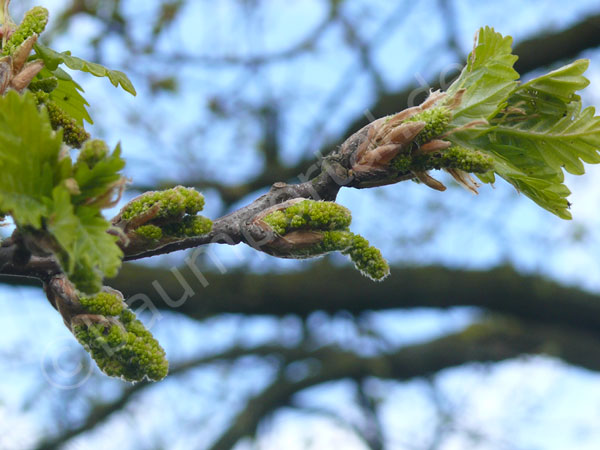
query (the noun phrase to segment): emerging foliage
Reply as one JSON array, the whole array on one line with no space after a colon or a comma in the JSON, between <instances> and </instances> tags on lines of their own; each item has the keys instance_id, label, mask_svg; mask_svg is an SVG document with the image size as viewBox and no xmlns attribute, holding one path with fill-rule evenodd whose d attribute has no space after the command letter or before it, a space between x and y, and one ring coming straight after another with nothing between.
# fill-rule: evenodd
<instances>
[{"instance_id":1,"label":"emerging foliage","mask_svg":"<svg viewBox=\"0 0 600 450\"><path fill-rule=\"evenodd\" d=\"M21 96L12 91L0 98L0 169L2 173L0 180L0 210L5 214L10 213L20 226L31 226L38 229L42 227L42 218L50 216L53 189L65 178L62 176L64 163L59 160L62 138L61 133L55 133L52 129L45 111L40 111L32 95Z\"/></svg>"},{"instance_id":2,"label":"emerging foliage","mask_svg":"<svg viewBox=\"0 0 600 450\"><path fill-rule=\"evenodd\" d=\"M100 289L102 276L116 276L122 254L116 243L117 238L107 233L110 224L101 216L100 210L112 202L114 194L119 191L122 181L119 171L125 166L118 147L112 154L107 153L92 167L81 163L73 165L70 155L61 153L62 133L53 131L46 111L39 108L33 94L20 95L13 91L0 98L0 169L4 175L0 179L0 210L4 214L10 214L25 237L36 236L37 245L31 251L41 254L55 254L66 272L80 289L86 292L94 292Z\"/></svg>"},{"instance_id":3,"label":"emerging foliage","mask_svg":"<svg viewBox=\"0 0 600 450\"><path fill-rule=\"evenodd\" d=\"M53 50L40 44L36 44L35 49L37 56L44 61L45 67L52 71L56 70L60 64L65 64L68 68L89 73L97 77L108 77L110 81L115 87L119 86L134 96L136 95L136 91L133 85L129 79L123 72L116 70L110 70L99 64L86 61L80 58L72 56L68 51L60 53Z\"/></svg>"},{"instance_id":4,"label":"emerging foliage","mask_svg":"<svg viewBox=\"0 0 600 450\"><path fill-rule=\"evenodd\" d=\"M575 93L590 84L583 75L589 64L587 60L579 60L522 84L517 83L518 74L511 68L518 57L511 54L511 37L503 37L487 26L480 31L477 45L469 57L467 65L461 75L449 89L449 94L455 94L461 89L465 89L460 106L455 109L448 129L455 131L446 138L452 142L474 151L480 151L490 156L493 162L493 172L478 176L483 182L494 182L494 172L506 180L541 206L562 218L571 219L567 197L571 192L563 183L564 177L563 170L579 175L584 173L583 162L600 163L600 120L593 107L582 109L580 96ZM475 126L461 129L471 121L478 121Z\"/></svg>"},{"instance_id":5,"label":"emerging foliage","mask_svg":"<svg viewBox=\"0 0 600 450\"><path fill-rule=\"evenodd\" d=\"M568 196L571 192L564 184L563 170L579 175L584 173L584 163L600 163L600 120L592 106L583 110L578 92L590 83L583 75L589 64L587 60L579 60L522 84L513 66L518 58L511 51L512 40L487 27L480 29L476 45L468 58L466 66L447 92L433 91L427 100L420 105L374 122L365 141L358 149L354 171L362 174L385 170L391 179L410 173L419 181L437 190L444 190L445 186L427 173L432 169L445 169L463 186L476 193L478 185L468 173L475 173L482 182L493 183L497 174L544 208L564 219L570 219Z\"/></svg>"},{"instance_id":6,"label":"emerging foliage","mask_svg":"<svg viewBox=\"0 0 600 450\"><path fill-rule=\"evenodd\" d=\"M467 59L467 64L460 75L448 90L448 95L453 95L464 89L461 102L453 111L452 126L461 126L475 120L492 118L502 109L504 102L517 86L519 74L512 68L518 57L511 53L512 38L495 32L492 28L486 27L479 31L476 46Z\"/></svg>"},{"instance_id":7,"label":"emerging foliage","mask_svg":"<svg viewBox=\"0 0 600 450\"><path fill-rule=\"evenodd\" d=\"M60 63L104 76L134 92L130 82L124 75L59 54L38 44L34 58L29 56L38 36L44 29L48 20L48 11L41 7L32 8L17 27L11 20L5 7L9 3L4 1L2 13L4 36L2 62L9 70L4 72L3 91L9 86L23 94L10 90L0 98L0 209L1 215L11 215L24 244L31 253L39 255L54 255L73 283L83 292L94 293L100 289L103 276L115 276L121 263L122 253L116 242L118 237L108 233L111 225L101 216L101 210L112 205L125 183L120 173L124 166L118 146L112 154L102 141L89 141L89 134L83 129L83 120L92 121L85 108L87 103L80 93L81 89L68 74L58 67ZM72 148L83 147L76 162L71 159L71 153L62 143Z\"/></svg>"}]
</instances>

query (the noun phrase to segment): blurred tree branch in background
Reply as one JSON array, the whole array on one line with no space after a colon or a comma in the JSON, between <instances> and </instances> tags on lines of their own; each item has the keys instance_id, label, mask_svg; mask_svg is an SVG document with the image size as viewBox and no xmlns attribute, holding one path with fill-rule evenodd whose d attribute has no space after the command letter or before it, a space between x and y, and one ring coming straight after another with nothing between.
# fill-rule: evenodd
<instances>
[{"instance_id":1,"label":"blurred tree branch in background","mask_svg":"<svg viewBox=\"0 0 600 450\"><path fill-rule=\"evenodd\" d=\"M185 362L171 370L171 376L176 376L201 365L227 364L244 357L275 357L278 367L278 375L268 387L249 401L243 410L238 413L231 426L210 448L215 450L233 447L242 437L254 435L260 422L281 408L294 405L294 395L307 388L334 380L349 378L359 383L366 378L375 377L383 379L406 380L417 377L426 377L445 369L470 363L492 363L526 354L544 353L561 358L571 364L598 371L600 367L600 340L596 334L571 328L559 329L555 327L499 317L479 322L458 333L452 334L421 344L411 345L373 357L363 357L341 348L324 346L316 349L270 346L254 348L235 348L214 356ZM39 445L37 450L57 448L76 436L93 428L114 413L120 411L138 392L152 386L146 382L125 389L122 395L112 402L95 406L83 424ZM290 368L300 364L308 365L307 373L298 379L290 376Z\"/></svg>"}]
</instances>

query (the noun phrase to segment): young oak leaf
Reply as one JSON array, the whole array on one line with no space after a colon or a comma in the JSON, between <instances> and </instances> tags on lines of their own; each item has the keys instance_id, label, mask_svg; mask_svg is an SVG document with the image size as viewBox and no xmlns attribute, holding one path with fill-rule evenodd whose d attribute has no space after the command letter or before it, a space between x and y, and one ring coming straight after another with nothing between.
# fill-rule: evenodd
<instances>
[{"instance_id":1,"label":"young oak leaf","mask_svg":"<svg viewBox=\"0 0 600 450\"><path fill-rule=\"evenodd\" d=\"M57 84L55 88L49 93L50 99L62 110L75 120L78 125L84 127L84 120L93 125L93 121L86 107L90 105L82 95L84 91L82 87L72 79L70 75L59 67L52 71L46 68L41 70L36 80L46 79L52 77L56 78Z\"/></svg>"},{"instance_id":2,"label":"young oak leaf","mask_svg":"<svg viewBox=\"0 0 600 450\"><path fill-rule=\"evenodd\" d=\"M52 192L60 172L59 154L62 143L61 133L53 131L45 111L39 111L33 95L21 96L14 91L10 91L4 97L0 97L0 170L2 174L0 178L0 211L11 214L18 225L42 228L42 217L47 216L47 207L44 200L52 197Z\"/></svg>"},{"instance_id":3,"label":"young oak leaf","mask_svg":"<svg viewBox=\"0 0 600 450\"><path fill-rule=\"evenodd\" d=\"M123 166L119 148L111 154L105 153L91 165L72 164L70 156L60 155L62 143L61 132L53 132L46 110L38 108L34 95L30 93L21 95L11 90L4 97L0 97L0 169L3 175L0 179L0 211L13 217L17 226L25 231L35 230L35 236L49 238L53 243L42 250L55 253L63 269L81 291L94 292L100 289L102 276L114 276L121 262L122 253L116 243L117 238L107 232L111 226L101 215L100 211L104 203L95 200L112 191L121 178L119 171ZM72 190L80 190L76 195Z\"/></svg>"},{"instance_id":4,"label":"young oak leaf","mask_svg":"<svg viewBox=\"0 0 600 450\"><path fill-rule=\"evenodd\" d=\"M446 138L457 145L484 152L493 158L493 172L477 175L484 182L494 182L494 171L539 205L564 219L570 219L568 196L570 192L563 183L564 179L563 169L575 174L581 174L585 171L582 162L600 163L600 118L595 116L595 110L591 107L582 110L580 98L575 92L587 86L589 82L583 75L588 65L587 60L580 60L519 85L515 81L515 73L511 66L517 58L510 54L510 40L487 28L480 30L478 43L459 79L448 90L455 93L464 87L463 102L457 109L448 128L455 130Z\"/></svg>"},{"instance_id":5,"label":"young oak leaf","mask_svg":"<svg viewBox=\"0 0 600 450\"><path fill-rule=\"evenodd\" d=\"M125 162L121 157L121 148L119 143L114 151L110 153L107 146L103 141L97 140L90 140L85 143L81 151L78 159L73 168L73 179L76 181L79 192L73 196L73 203L77 205L82 204L88 205L99 204L101 207L111 203L114 191L119 189L124 183L124 179L119 172L124 168Z\"/></svg>"},{"instance_id":6,"label":"young oak leaf","mask_svg":"<svg viewBox=\"0 0 600 450\"><path fill-rule=\"evenodd\" d=\"M511 53L512 38L510 36L504 37L489 27L480 29L475 47L469 56L467 64L461 73L447 91L450 96L454 95L461 89L465 90L460 104L453 109L453 116L452 125L458 127L474 120L488 119L496 115L511 92L516 88L519 74L512 68L518 57Z\"/></svg>"},{"instance_id":7,"label":"young oak leaf","mask_svg":"<svg viewBox=\"0 0 600 450\"><path fill-rule=\"evenodd\" d=\"M80 291L93 294L101 289L103 276L115 276L121 264L122 252L116 244L117 237L107 233L110 225L100 214L97 208L83 206L73 207L70 194L63 186L57 186L53 192L53 201L47 227L49 231L61 247L61 251L57 251L57 256L70 281L72 281Z\"/></svg>"},{"instance_id":8,"label":"young oak leaf","mask_svg":"<svg viewBox=\"0 0 600 450\"><path fill-rule=\"evenodd\" d=\"M110 70L99 64L87 61L77 57L72 56L69 52L57 52L40 44L36 44L34 47L37 56L44 61L45 66L52 71L56 70L60 64L64 64L71 69L86 72L98 77L108 77L111 83L116 87L121 86L127 92L135 96L136 94L135 88L129 79L123 72L116 70Z\"/></svg>"}]
</instances>

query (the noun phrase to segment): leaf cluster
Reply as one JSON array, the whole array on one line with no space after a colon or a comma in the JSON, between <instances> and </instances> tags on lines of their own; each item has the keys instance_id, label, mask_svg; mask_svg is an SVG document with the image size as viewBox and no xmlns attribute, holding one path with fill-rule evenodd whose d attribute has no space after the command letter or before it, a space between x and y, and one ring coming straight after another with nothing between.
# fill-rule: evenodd
<instances>
[{"instance_id":1,"label":"leaf cluster","mask_svg":"<svg viewBox=\"0 0 600 450\"><path fill-rule=\"evenodd\" d=\"M586 60L579 60L524 83L518 83L519 74L512 67L517 57L511 53L511 38L503 36L487 27L480 30L477 44L468 59L468 63L459 77L448 90L449 95L464 89L461 105L454 109L449 129L454 132L446 138L453 143L474 151L480 151L491 156L494 170L477 176L484 182L494 182L496 173L539 205L564 219L570 219L568 196L571 192L564 184L564 171L578 175L585 173L583 163L600 163L600 120L593 107L582 108L580 96L575 93L590 84L583 74L590 63Z\"/></svg>"},{"instance_id":2,"label":"leaf cluster","mask_svg":"<svg viewBox=\"0 0 600 450\"><path fill-rule=\"evenodd\" d=\"M125 166L118 147L110 154L104 143L97 141L88 141L80 153L80 158L74 161L68 151L62 151L62 131L53 131L46 109L38 107L35 95L28 93L21 95L12 91L0 98L0 208L3 215L11 215L30 250L35 254L54 254L71 280L81 291L94 293L100 289L102 276L115 276L120 265L122 253L116 243L117 238L107 232L110 226L101 214L101 209L109 205L124 183L119 171ZM97 161L88 161L84 156L90 152L90 147L104 147L104 152Z\"/></svg>"},{"instance_id":3,"label":"leaf cluster","mask_svg":"<svg viewBox=\"0 0 600 450\"><path fill-rule=\"evenodd\" d=\"M28 58L37 65L23 92L8 91L0 100L0 216L12 215L22 243L31 253L39 255L54 255L71 281L83 292L92 293L99 291L103 276L115 276L121 263L122 253L116 243L117 237L109 233L110 225L102 216L101 210L111 205L122 189L124 181L120 173L124 166L119 145L112 153L102 141L91 140L84 128L84 121L92 123L82 89L60 65L107 78L114 84L135 95L135 90L129 79L121 72L108 69L73 56L68 52L59 53L36 42L48 20L48 11L41 7L35 7L25 14L23 21L17 27L10 19L5 2L2 17L4 30L11 37L3 42L2 53L8 58L27 58L33 44L35 53ZM73 149L82 147L78 157Z\"/></svg>"}]
</instances>

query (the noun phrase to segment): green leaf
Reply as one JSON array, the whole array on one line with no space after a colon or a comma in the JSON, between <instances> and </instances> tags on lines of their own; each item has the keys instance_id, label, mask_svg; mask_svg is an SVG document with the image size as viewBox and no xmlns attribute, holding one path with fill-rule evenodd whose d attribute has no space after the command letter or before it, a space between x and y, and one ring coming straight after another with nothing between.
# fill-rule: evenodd
<instances>
[{"instance_id":1,"label":"green leaf","mask_svg":"<svg viewBox=\"0 0 600 450\"><path fill-rule=\"evenodd\" d=\"M566 210L569 204L566 198L570 193L563 183L563 168L571 173L581 175L585 171L582 161L589 163L600 163L600 117L594 116L595 111L592 106L581 111L581 105L578 101L570 104L566 115L552 118L548 116L534 127L530 127L525 123L507 123L497 126L485 136L487 148L491 149L494 153L506 156L511 154L505 151L506 146L518 148L521 153L518 158L514 156L509 160L519 172L506 172L499 167L498 174L514 184L519 184L522 191L543 207L564 218L571 218Z\"/></svg>"},{"instance_id":2,"label":"green leaf","mask_svg":"<svg viewBox=\"0 0 600 450\"><path fill-rule=\"evenodd\" d=\"M75 82L69 74L62 69L58 68L53 71L43 68L39 75L40 78L45 78L53 76L57 78L58 84L56 88L49 93L50 99L61 109L77 122L78 126L84 126L83 121L84 120L93 125L93 122L86 108L89 104L81 94L85 91L79 84Z\"/></svg>"},{"instance_id":3,"label":"green leaf","mask_svg":"<svg viewBox=\"0 0 600 450\"><path fill-rule=\"evenodd\" d=\"M39 229L42 225L42 217L47 215L47 209L43 198L50 198L59 172L59 154L62 143L61 132L53 132L45 110L39 111L33 95L20 96L14 91L9 91L4 97L0 97L0 174L0 211L11 214L18 225L24 226L29 225Z\"/></svg>"},{"instance_id":4,"label":"green leaf","mask_svg":"<svg viewBox=\"0 0 600 450\"><path fill-rule=\"evenodd\" d=\"M454 109L452 125L458 127L474 120L489 119L497 114L512 91L516 88L519 74L512 68L518 57L511 53L512 38L510 36L504 37L499 33L495 32L493 28L486 27L479 30L476 46L469 56L467 64L458 78L448 89L449 95L454 95L461 89L465 89L461 104Z\"/></svg>"},{"instance_id":5,"label":"green leaf","mask_svg":"<svg viewBox=\"0 0 600 450\"><path fill-rule=\"evenodd\" d=\"M461 104L453 111L454 115L448 127L456 131L447 138L454 143L475 150L480 150L493 157L494 172L512 184L516 189L529 197L542 207L565 219L571 218L567 198L571 191L563 184L564 178L563 169L578 175L585 173L583 162L600 164L600 118L595 116L594 108L581 109L580 97L575 92L586 87L590 83L583 75L588 66L588 60L579 60L520 85L515 80L519 75L511 68L517 58L511 54L510 37L503 37L489 28L480 29L478 42L464 70L449 90L450 95L456 95L460 89L465 89ZM492 172L478 175L482 182L494 182L494 177Z\"/></svg>"},{"instance_id":6,"label":"green leaf","mask_svg":"<svg viewBox=\"0 0 600 450\"><path fill-rule=\"evenodd\" d=\"M53 50L40 44L35 44L34 48L38 57L42 59L45 65L49 70L53 71L57 69L59 64L63 63L71 69L90 73L95 76L100 77L108 77L111 83L116 87L120 86L126 91L135 96L136 94L135 88L127 76L121 71L108 69L98 63L89 62L77 57L71 56L69 51L60 53Z\"/></svg>"},{"instance_id":7,"label":"green leaf","mask_svg":"<svg viewBox=\"0 0 600 450\"><path fill-rule=\"evenodd\" d=\"M542 158L532 155L531 149L497 142L492 143L484 138L477 141L473 149L477 148L482 149L494 158L494 172L513 185L517 190L530 198L544 208L564 219L570 219L571 215L568 211L569 203L566 199L570 194L569 189L562 183L564 178L562 172L557 172L548 166ZM494 183L493 171L487 174L477 174L480 180L486 183Z\"/></svg>"},{"instance_id":8,"label":"green leaf","mask_svg":"<svg viewBox=\"0 0 600 450\"><path fill-rule=\"evenodd\" d=\"M584 174L585 170L582 161L589 163L600 163L600 157L598 151L600 144L600 117L594 117L595 109L591 107L581 110L581 102L573 102L563 116L550 120L540 121L535 128L528 127L526 123L506 123L496 126L489 134L488 139L492 141L491 146L496 147L500 142L517 146L524 150L528 151L528 156L533 159L540 159L556 173L561 173L563 168L569 172L578 175Z\"/></svg>"},{"instance_id":9,"label":"green leaf","mask_svg":"<svg viewBox=\"0 0 600 450\"><path fill-rule=\"evenodd\" d=\"M547 74L533 79L517 88L508 99L506 109L491 120L491 126L462 131L450 139L488 151L495 159L495 172L541 206L562 218L571 218L567 196L571 193L563 184L563 168L572 174L584 174L583 162L600 164L600 118L594 116L594 108L581 109L580 97L574 93L588 85L588 81L583 75L588 66L588 61L580 60Z\"/></svg>"},{"instance_id":10,"label":"green leaf","mask_svg":"<svg viewBox=\"0 0 600 450\"><path fill-rule=\"evenodd\" d=\"M100 291L103 276L111 277L116 275L121 264L122 252L116 244L117 237L107 233L110 227L109 223L101 216L96 208L80 206L74 209L69 193L64 187L60 186L53 191L53 203L47 230L54 236L61 247L62 251L58 253L58 259L69 278L76 286L80 290L86 293L94 293Z\"/></svg>"},{"instance_id":11,"label":"green leaf","mask_svg":"<svg viewBox=\"0 0 600 450\"><path fill-rule=\"evenodd\" d=\"M91 168L88 164L78 162L74 168L74 178L77 182L81 194L74 196L74 203L79 204L84 203L89 204L95 199L111 195L113 186L123 178L119 172L125 167L125 162L121 157L121 148L119 143L112 154L107 156L96 163Z\"/></svg>"},{"instance_id":12,"label":"green leaf","mask_svg":"<svg viewBox=\"0 0 600 450\"><path fill-rule=\"evenodd\" d=\"M584 59L580 59L551 72L533 79L519 87L518 93L530 90L534 90L539 94L544 93L561 101L566 104L574 100L579 100L579 96L575 95L575 92L583 89L589 85L589 81L583 75L589 66L589 60Z\"/></svg>"},{"instance_id":13,"label":"green leaf","mask_svg":"<svg viewBox=\"0 0 600 450\"><path fill-rule=\"evenodd\" d=\"M77 207L76 212L80 222L77 232L77 239L72 253L76 262L71 279L83 292L94 293L100 289L103 276L110 278L116 276L121 265L123 253L116 244L118 237L108 233L110 226L109 222L99 215L95 208L83 207Z\"/></svg>"},{"instance_id":14,"label":"green leaf","mask_svg":"<svg viewBox=\"0 0 600 450\"><path fill-rule=\"evenodd\" d=\"M101 215L101 208L107 204L121 179L119 172L124 166L119 147L111 154L105 153L92 163L72 164L70 157L61 153L62 139L61 132L53 132L46 110L38 108L34 94L20 95L14 91L9 91L4 97L0 97L0 198L0 212L12 215L18 227L26 233L34 228L32 239L40 239L44 245L39 247L55 253L63 269L78 289L88 293L94 293L100 289L102 276L115 276L121 262L122 252L116 244L118 238L108 233L110 225ZM74 181L80 193L72 195L68 188Z\"/></svg>"}]
</instances>

